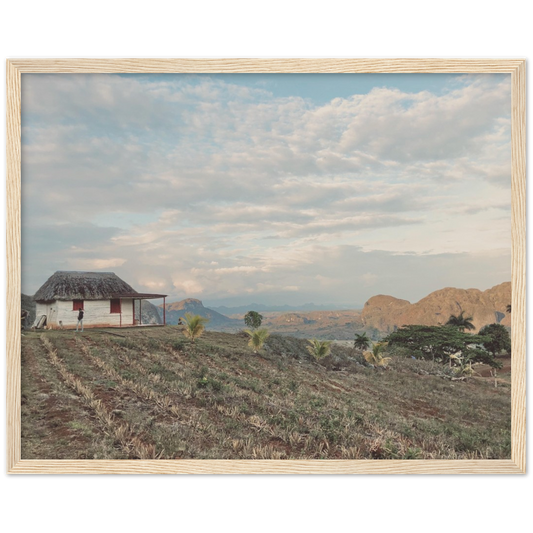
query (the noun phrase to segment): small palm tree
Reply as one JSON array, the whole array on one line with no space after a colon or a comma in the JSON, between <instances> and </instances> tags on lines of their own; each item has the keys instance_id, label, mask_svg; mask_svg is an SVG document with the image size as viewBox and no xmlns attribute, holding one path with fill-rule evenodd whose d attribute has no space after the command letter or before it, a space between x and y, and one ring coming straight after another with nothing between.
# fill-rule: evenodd
<instances>
[{"instance_id":1,"label":"small palm tree","mask_svg":"<svg viewBox=\"0 0 533 533\"><path fill-rule=\"evenodd\" d=\"M310 345L306 346L308 351L317 361L321 359L328 356L331 352L331 347L332 341L320 341L316 339L309 340Z\"/></svg>"},{"instance_id":2,"label":"small palm tree","mask_svg":"<svg viewBox=\"0 0 533 533\"><path fill-rule=\"evenodd\" d=\"M372 347L372 351L367 351L363 353L364 358L368 363L378 366L386 368L391 360L391 357L383 357L381 353L387 345L386 341L385 342L377 343Z\"/></svg>"},{"instance_id":3,"label":"small palm tree","mask_svg":"<svg viewBox=\"0 0 533 533\"><path fill-rule=\"evenodd\" d=\"M454 354L450 354L449 366L452 368L452 361L456 362L460 366L456 367L455 373L467 376L472 376L475 372L472 366L471 357L465 356L460 352Z\"/></svg>"},{"instance_id":4,"label":"small palm tree","mask_svg":"<svg viewBox=\"0 0 533 533\"><path fill-rule=\"evenodd\" d=\"M354 348L364 350L370 346L371 345L371 341L369 337L367 336L366 332L361 333L363 334L355 334L354 347Z\"/></svg>"},{"instance_id":5,"label":"small palm tree","mask_svg":"<svg viewBox=\"0 0 533 533\"><path fill-rule=\"evenodd\" d=\"M210 319L203 317L199 315L194 315L191 313L185 313L185 327L184 334L192 340L190 341L194 344L195 339L201 335L205 329L205 325Z\"/></svg>"},{"instance_id":6,"label":"small palm tree","mask_svg":"<svg viewBox=\"0 0 533 533\"><path fill-rule=\"evenodd\" d=\"M457 327L460 331L464 332L465 329L469 330L473 330L476 328L472 322L473 318L472 316L464 317L464 310L458 315L450 315L449 319L446 325L451 326Z\"/></svg>"},{"instance_id":7,"label":"small palm tree","mask_svg":"<svg viewBox=\"0 0 533 533\"><path fill-rule=\"evenodd\" d=\"M268 338L269 334L268 330L265 328L260 329L252 330L246 330L244 331L251 337L248 344L254 351L256 354L262 347L267 338Z\"/></svg>"},{"instance_id":8,"label":"small palm tree","mask_svg":"<svg viewBox=\"0 0 533 533\"><path fill-rule=\"evenodd\" d=\"M508 304L506 307L506 311L507 313L511 313L511 304Z\"/></svg>"}]
</instances>

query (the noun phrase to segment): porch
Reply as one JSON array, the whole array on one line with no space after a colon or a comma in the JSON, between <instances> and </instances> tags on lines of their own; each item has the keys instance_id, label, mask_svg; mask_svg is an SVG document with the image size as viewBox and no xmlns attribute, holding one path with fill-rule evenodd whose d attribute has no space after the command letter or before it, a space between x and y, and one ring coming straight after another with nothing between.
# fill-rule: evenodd
<instances>
[{"instance_id":1,"label":"porch","mask_svg":"<svg viewBox=\"0 0 533 533\"><path fill-rule=\"evenodd\" d=\"M113 296L112 299L120 301L118 312L120 313L120 327L157 327L166 326L166 299L167 295L151 293L141 293L133 292L131 293L121 293ZM163 299L163 324L142 323L142 300L151 300L153 299ZM123 300L132 300L132 311L133 321L129 323L129 320L125 322L122 319ZM139 304L138 309L138 318L136 317L135 304L137 300Z\"/></svg>"}]
</instances>

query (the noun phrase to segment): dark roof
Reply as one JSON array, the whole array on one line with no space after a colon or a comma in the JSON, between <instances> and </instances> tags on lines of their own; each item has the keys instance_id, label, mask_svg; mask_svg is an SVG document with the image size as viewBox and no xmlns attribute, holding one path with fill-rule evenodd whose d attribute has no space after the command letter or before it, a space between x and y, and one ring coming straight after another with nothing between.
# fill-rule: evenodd
<instances>
[{"instance_id":1,"label":"dark roof","mask_svg":"<svg viewBox=\"0 0 533 533\"><path fill-rule=\"evenodd\" d=\"M109 299L113 297L120 297L126 294L132 295L138 293L128 284L118 277L115 273L109 272L90 272L68 271L58 271L52 275L36 293L34 296L34 301L72 300L76 299L89 300L96 300Z\"/></svg>"},{"instance_id":2,"label":"dark roof","mask_svg":"<svg viewBox=\"0 0 533 533\"><path fill-rule=\"evenodd\" d=\"M113 298L130 298L143 299L147 299L166 298L167 295L163 294L147 293L139 293L134 291L133 293L127 293L115 294L110 297Z\"/></svg>"}]
</instances>

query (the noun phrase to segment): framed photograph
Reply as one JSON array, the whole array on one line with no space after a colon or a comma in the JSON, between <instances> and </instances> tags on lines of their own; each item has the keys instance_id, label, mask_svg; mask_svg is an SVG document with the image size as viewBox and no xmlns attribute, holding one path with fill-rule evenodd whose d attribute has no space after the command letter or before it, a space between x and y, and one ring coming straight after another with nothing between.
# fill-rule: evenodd
<instances>
[{"instance_id":1,"label":"framed photograph","mask_svg":"<svg viewBox=\"0 0 533 533\"><path fill-rule=\"evenodd\" d=\"M7 61L7 273L8 473L407 474L526 473L525 199L525 61L520 59L196 59L15 59Z\"/></svg>"}]
</instances>

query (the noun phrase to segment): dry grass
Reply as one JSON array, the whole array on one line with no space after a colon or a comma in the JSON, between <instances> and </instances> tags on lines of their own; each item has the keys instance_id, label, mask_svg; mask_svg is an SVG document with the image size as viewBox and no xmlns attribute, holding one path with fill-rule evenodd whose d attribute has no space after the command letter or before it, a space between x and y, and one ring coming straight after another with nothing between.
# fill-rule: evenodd
<instances>
[{"instance_id":1,"label":"dry grass","mask_svg":"<svg viewBox=\"0 0 533 533\"><path fill-rule=\"evenodd\" d=\"M322 458L362 459L423 458L429 459L510 458L510 388L504 380L496 389L492 378L475 377L459 383L442 378L442 368L428 362L395 358L387 370L362 367L362 356L335 345L332 354L318 364L307 354L306 341L272 335L259 355L254 355L247 346L247 335L207 332L193 345L174 327L122 330L119 337L98 329L76 336L70 331L48 331L41 336L32 332L23 338L23 407L23 458L184 458L305 459ZM53 410L44 411L39 400L43 394L55 403Z\"/></svg>"}]
</instances>

